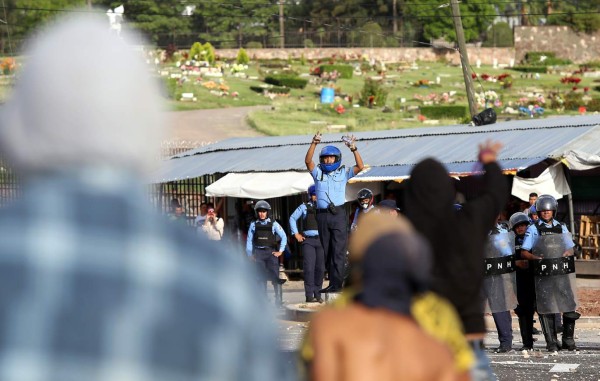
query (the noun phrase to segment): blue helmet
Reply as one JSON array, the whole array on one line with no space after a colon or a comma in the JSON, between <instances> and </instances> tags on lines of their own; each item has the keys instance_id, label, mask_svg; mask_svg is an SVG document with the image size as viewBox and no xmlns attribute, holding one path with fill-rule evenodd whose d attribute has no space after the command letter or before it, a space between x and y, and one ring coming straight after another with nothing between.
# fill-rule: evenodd
<instances>
[{"instance_id":1,"label":"blue helmet","mask_svg":"<svg viewBox=\"0 0 600 381\"><path fill-rule=\"evenodd\" d=\"M315 185L311 185L310 187L309 185L307 192L309 196L309 197L313 195L316 195L316 190Z\"/></svg>"},{"instance_id":2,"label":"blue helmet","mask_svg":"<svg viewBox=\"0 0 600 381\"><path fill-rule=\"evenodd\" d=\"M319 156L321 169L326 173L331 172L336 170L340 167L342 156L341 151L337 147L329 145L324 147L321 151ZM331 164L326 164L322 161L324 156L335 156L335 161Z\"/></svg>"}]
</instances>

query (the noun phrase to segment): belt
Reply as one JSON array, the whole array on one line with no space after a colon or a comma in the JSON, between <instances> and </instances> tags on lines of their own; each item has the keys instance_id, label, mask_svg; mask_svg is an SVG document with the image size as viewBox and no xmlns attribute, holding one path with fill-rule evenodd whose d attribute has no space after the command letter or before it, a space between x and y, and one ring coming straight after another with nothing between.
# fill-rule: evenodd
<instances>
[{"instance_id":1,"label":"belt","mask_svg":"<svg viewBox=\"0 0 600 381\"><path fill-rule=\"evenodd\" d=\"M312 236L308 236L304 235L304 238L319 238L319 236L317 235Z\"/></svg>"},{"instance_id":2,"label":"belt","mask_svg":"<svg viewBox=\"0 0 600 381\"><path fill-rule=\"evenodd\" d=\"M329 209L327 208L317 208L316 211L317 214L328 213L330 213ZM336 210L343 210L344 208L344 206L342 205L338 206L335 206Z\"/></svg>"}]
</instances>

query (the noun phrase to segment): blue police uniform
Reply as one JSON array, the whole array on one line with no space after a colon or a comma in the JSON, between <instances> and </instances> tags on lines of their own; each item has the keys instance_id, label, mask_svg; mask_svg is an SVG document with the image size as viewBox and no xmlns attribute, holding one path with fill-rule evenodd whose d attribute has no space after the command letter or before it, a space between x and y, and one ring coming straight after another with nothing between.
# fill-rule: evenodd
<instances>
[{"instance_id":1,"label":"blue police uniform","mask_svg":"<svg viewBox=\"0 0 600 381\"><path fill-rule=\"evenodd\" d=\"M257 220L252 222L249 227L246 245L246 253L248 257L254 256L259 269L263 276L261 283L267 280L276 283L279 277L279 259L272 254L273 250L283 252L287 243L287 238L283 229L280 224L275 221L272 223L270 217L263 220ZM275 235L282 240L277 245Z\"/></svg>"},{"instance_id":2,"label":"blue police uniform","mask_svg":"<svg viewBox=\"0 0 600 381\"><path fill-rule=\"evenodd\" d=\"M537 240L539 237L539 231L535 224L531 224L528 228L525 234L525 237L522 244L522 249L526 250L530 252L537 242ZM548 223L546 223L539 218L537 224L541 227L551 228L557 226L561 226L562 233L569 233L567 227L554 219L553 219ZM567 249L574 248L574 241L568 240L565 235L565 244Z\"/></svg>"},{"instance_id":3,"label":"blue police uniform","mask_svg":"<svg viewBox=\"0 0 600 381\"><path fill-rule=\"evenodd\" d=\"M574 248L574 243L566 233L569 233L567 226L553 219L546 223L541 219L529 226L525 234L521 248L530 252L536 244L540 236L540 229L551 234L562 234L566 250ZM561 313L551 314L539 314L543 331L546 338L548 350L556 350L557 343L556 336L556 327L560 325ZM569 311L562 314L564 322L565 328L563 335L563 348L571 350L576 348L573 338L575 326L575 321L581 315L574 311ZM560 284L556 287L567 291L571 289L571 284ZM559 282L566 282L566 279L560 279ZM574 296L569 297L574 300ZM571 301L575 305L574 301Z\"/></svg>"},{"instance_id":4,"label":"blue police uniform","mask_svg":"<svg viewBox=\"0 0 600 381\"><path fill-rule=\"evenodd\" d=\"M323 172L320 164L315 166L311 173L314 180L317 197L317 219L319 236L326 258L326 266L329 273L330 285L330 291L335 292L341 290L343 284L344 266L346 255L348 234L347 227L348 216L344 208L346 184L350 178L354 177L354 169L343 166L333 171L327 173ZM330 203L335 207L329 207Z\"/></svg>"},{"instance_id":5,"label":"blue police uniform","mask_svg":"<svg viewBox=\"0 0 600 381\"><path fill-rule=\"evenodd\" d=\"M309 202L299 206L291 215L289 221L291 233L294 235L298 233L297 220L303 220L303 232L304 240L301 244L303 257L304 287L307 300L314 298L320 300L321 296L319 291L322 287L325 269L325 261L323 248L319 239L319 235L316 217L316 204Z\"/></svg>"},{"instance_id":6,"label":"blue police uniform","mask_svg":"<svg viewBox=\"0 0 600 381\"><path fill-rule=\"evenodd\" d=\"M508 351L512 349L512 318L509 311L498 312L492 313L493 318L497 329L500 346L499 351ZM490 239L494 240L494 235L504 233L508 233L508 229L502 224L497 224L490 233ZM502 256L509 256L514 254L507 245L505 250L501 250Z\"/></svg>"}]
</instances>

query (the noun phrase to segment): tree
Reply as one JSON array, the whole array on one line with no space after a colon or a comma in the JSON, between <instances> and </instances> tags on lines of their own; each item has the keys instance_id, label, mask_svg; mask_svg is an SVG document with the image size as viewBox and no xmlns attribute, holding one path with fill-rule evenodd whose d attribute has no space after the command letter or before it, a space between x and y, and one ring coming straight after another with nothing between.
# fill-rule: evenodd
<instances>
[{"instance_id":1,"label":"tree","mask_svg":"<svg viewBox=\"0 0 600 381\"><path fill-rule=\"evenodd\" d=\"M199 37L217 44L221 47L243 47L245 39L250 40L261 40L266 47L269 34L276 32L275 40L279 39L278 26L278 5L270 0L236 0L224 2L209 1L198 2L194 14L194 26L200 30Z\"/></svg>"},{"instance_id":2,"label":"tree","mask_svg":"<svg viewBox=\"0 0 600 381\"><path fill-rule=\"evenodd\" d=\"M600 14L598 13L600 9L600 0L585 0L587 1L564 2L555 2L548 17L547 23L551 25L566 25L579 32L592 33L600 29Z\"/></svg>"},{"instance_id":3,"label":"tree","mask_svg":"<svg viewBox=\"0 0 600 381\"><path fill-rule=\"evenodd\" d=\"M489 27L491 28L487 31L485 39L482 45L486 47L510 47L514 46L513 31L509 24L505 22L499 22Z\"/></svg>"},{"instance_id":4,"label":"tree","mask_svg":"<svg viewBox=\"0 0 600 381\"><path fill-rule=\"evenodd\" d=\"M456 41L453 22L450 7L439 7L440 2L436 0L427 0L416 3L408 3L404 4L407 15L410 18L418 19L422 24L422 29L421 38L427 41L440 38L444 38L450 41ZM479 0L465 0L460 3L460 9L465 38L467 42L478 41L491 24L497 12L493 2L486 3Z\"/></svg>"}]
</instances>

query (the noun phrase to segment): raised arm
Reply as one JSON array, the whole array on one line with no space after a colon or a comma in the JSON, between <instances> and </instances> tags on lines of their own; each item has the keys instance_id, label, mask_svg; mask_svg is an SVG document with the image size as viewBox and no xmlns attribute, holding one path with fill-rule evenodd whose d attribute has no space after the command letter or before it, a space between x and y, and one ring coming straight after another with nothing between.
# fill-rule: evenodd
<instances>
[{"instance_id":1,"label":"raised arm","mask_svg":"<svg viewBox=\"0 0 600 381\"><path fill-rule=\"evenodd\" d=\"M318 143L320 143L321 139L321 135L318 131L313 138L308 150L305 158L305 162L306 166L310 173L311 172L312 172L315 166L315 164L313 160L314 152Z\"/></svg>"},{"instance_id":2,"label":"raised arm","mask_svg":"<svg viewBox=\"0 0 600 381\"><path fill-rule=\"evenodd\" d=\"M349 138L345 143L352 153L353 153L356 165L353 168L354 174L356 175L357 174L364 169L364 164L362 160L362 158L355 143L356 139L353 135L348 137Z\"/></svg>"}]
</instances>

